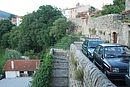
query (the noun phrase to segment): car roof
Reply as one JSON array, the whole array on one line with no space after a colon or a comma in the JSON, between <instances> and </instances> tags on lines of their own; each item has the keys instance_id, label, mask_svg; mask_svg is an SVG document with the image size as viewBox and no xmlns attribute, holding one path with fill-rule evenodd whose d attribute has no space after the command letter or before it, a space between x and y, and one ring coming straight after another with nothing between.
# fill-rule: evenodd
<instances>
[{"instance_id":1,"label":"car roof","mask_svg":"<svg viewBox=\"0 0 130 87\"><path fill-rule=\"evenodd\" d=\"M92 41L105 41L99 38L88 38L85 40Z\"/></svg>"},{"instance_id":2,"label":"car roof","mask_svg":"<svg viewBox=\"0 0 130 87\"><path fill-rule=\"evenodd\" d=\"M125 45L124 45L116 43L104 43L99 45L104 46L127 46Z\"/></svg>"}]
</instances>

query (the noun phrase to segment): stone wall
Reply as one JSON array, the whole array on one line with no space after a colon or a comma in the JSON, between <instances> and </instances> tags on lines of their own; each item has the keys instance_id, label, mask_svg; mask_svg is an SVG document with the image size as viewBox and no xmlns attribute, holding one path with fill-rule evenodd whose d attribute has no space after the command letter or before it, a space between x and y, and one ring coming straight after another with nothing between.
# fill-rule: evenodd
<instances>
[{"instance_id":1,"label":"stone wall","mask_svg":"<svg viewBox=\"0 0 130 87\"><path fill-rule=\"evenodd\" d=\"M96 18L88 17L87 19L75 18L67 19L75 23L76 27L75 32L76 34L81 33L87 37L91 37L100 38L108 41L112 43L114 43L114 41L115 39L117 43L119 43L123 44L128 45L130 46L129 42L130 42L128 38L130 38L130 34L129 32L130 28L129 24L125 24L121 22L122 18L122 15L118 14L112 14L104 16L103 16ZM116 33L117 37L114 36Z\"/></svg>"},{"instance_id":2,"label":"stone wall","mask_svg":"<svg viewBox=\"0 0 130 87\"><path fill-rule=\"evenodd\" d=\"M86 58L84 54L83 56L83 53L79 50L78 49L74 44L71 44L70 49L70 69L69 67L70 71L69 69L70 74L69 72L70 76L70 87L117 87L109 80L108 79L94 64L89 61L90 60ZM81 76L77 74L75 73L79 70L79 69L83 71L82 73L81 71L82 76ZM77 77L77 75L80 76L77 78L81 78L79 80L74 77Z\"/></svg>"},{"instance_id":3,"label":"stone wall","mask_svg":"<svg viewBox=\"0 0 130 87\"><path fill-rule=\"evenodd\" d=\"M125 10L130 10L130 0L125 0L125 4L126 6Z\"/></svg>"}]
</instances>

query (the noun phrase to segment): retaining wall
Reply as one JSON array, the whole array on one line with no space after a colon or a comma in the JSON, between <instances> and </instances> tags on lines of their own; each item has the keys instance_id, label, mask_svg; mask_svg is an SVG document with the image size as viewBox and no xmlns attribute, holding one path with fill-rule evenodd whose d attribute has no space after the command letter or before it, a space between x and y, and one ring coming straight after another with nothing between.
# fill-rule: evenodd
<instances>
[{"instance_id":1,"label":"retaining wall","mask_svg":"<svg viewBox=\"0 0 130 87\"><path fill-rule=\"evenodd\" d=\"M70 72L69 74L70 78L69 82L70 80L70 87L116 87L101 71L91 62L86 57L81 51L82 50L78 50L76 46L73 44L71 44L70 49L70 66L69 70L70 68L69 72ZM75 79L76 75L75 72L79 69L83 69L83 77L82 82L80 79L79 81ZM76 62L76 64L72 63L75 61L72 62L73 58Z\"/></svg>"}]
</instances>

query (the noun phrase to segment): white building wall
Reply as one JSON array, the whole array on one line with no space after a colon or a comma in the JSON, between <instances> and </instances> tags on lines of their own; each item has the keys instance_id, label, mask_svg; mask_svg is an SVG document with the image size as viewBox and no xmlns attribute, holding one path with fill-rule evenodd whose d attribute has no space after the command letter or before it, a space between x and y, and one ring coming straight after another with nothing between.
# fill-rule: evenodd
<instances>
[{"instance_id":1,"label":"white building wall","mask_svg":"<svg viewBox=\"0 0 130 87\"><path fill-rule=\"evenodd\" d=\"M18 26L22 23L22 19L21 18L17 18L17 26Z\"/></svg>"},{"instance_id":2,"label":"white building wall","mask_svg":"<svg viewBox=\"0 0 130 87\"><path fill-rule=\"evenodd\" d=\"M5 74L6 74L6 78L15 78L20 76L20 75L19 71L6 71Z\"/></svg>"}]
</instances>

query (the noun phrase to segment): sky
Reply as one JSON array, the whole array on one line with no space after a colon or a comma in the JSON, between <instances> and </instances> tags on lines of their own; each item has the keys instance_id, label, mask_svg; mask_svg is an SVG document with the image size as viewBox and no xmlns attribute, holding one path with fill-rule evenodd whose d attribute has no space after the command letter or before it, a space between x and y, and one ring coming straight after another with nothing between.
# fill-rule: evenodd
<instances>
[{"instance_id":1,"label":"sky","mask_svg":"<svg viewBox=\"0 0 130 87\"><path fill-rule=\"evenodd\" d=\"M113 0L0 0L0 10L11 13L12 14L18 15L19 16L23 16L27 14L28 13L32 13L32 12L37 10L40 6L45 5L49 5L59 8L64 9L68 7L69 8L75 7L77 3L80 3L82 6L82 4L84 5L88 5L92 6L101 10L101 8L103 5L104 4L113 4Z\"/></svg>"}]
</instances>

